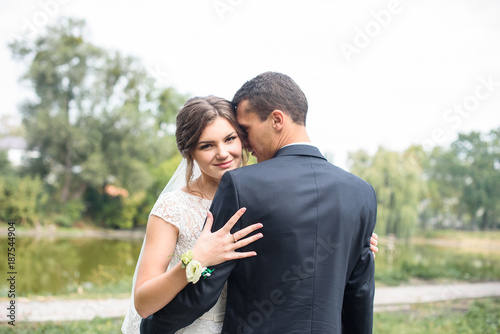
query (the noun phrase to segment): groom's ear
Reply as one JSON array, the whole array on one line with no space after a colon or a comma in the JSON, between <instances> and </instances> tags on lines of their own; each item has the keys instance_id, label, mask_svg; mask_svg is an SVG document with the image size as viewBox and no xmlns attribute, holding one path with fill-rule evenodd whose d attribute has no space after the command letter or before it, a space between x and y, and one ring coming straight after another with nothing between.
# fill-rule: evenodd
<instances>
[{"instance_id":1,"label":"groom's ear","mask_svg":"<svg viewBox=\"0 0 500 334\"><path fill-rule=\"evenodd\" d=\"M275 109L270 115L273 127L275 130L276 131L281 131L285 123L286 115L284 112L278 109Z\"/></svg>"}]
</instances>

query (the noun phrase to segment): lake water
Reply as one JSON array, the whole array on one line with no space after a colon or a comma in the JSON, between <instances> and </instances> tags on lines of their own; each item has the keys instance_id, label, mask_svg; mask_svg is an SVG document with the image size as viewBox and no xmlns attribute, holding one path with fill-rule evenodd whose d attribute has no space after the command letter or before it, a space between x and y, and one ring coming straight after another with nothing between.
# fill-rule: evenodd
<instances>
[{"instance_id":1,"label":"lake water","mask_svg":"<svg viewBox=\"0 0 500 334\"><path fill-rule=\"evenodd\" d=\"M27 237L16 237L16 296L49 295L55 295L87 291L100 292L124 292L129 291L133 274L143 240L121 240L90 238L56 238L52 239ZM0 291L2 296L7 296L6 291L7 287L6 280L1 280ZM0 260L0 269L2 273L7 273L7 261L6 256L4 261ZM7 250L7 241L5 236L0 243L0 249Z\"/></svg>"},{"instance_id":2,"label":"lake water","mask_svg":"<svg viewBox=\"0 0 500 334\"><path fill-rule=\"evenodd\" d=\"M133 274L142 243L142 239L122 240L91 238L48 238L16 237L16 296L59 295L81 292L117 294L129 292ZM476 281L483 280L500 280L500 251L496 249L478 251L473 249L464 250L453 244L444 247L400 242L390 245L387 241L381 240L380 252L376 259L376 279L378 283L393 285L408 282L411 278L435 280L439 279ZM0 282L0 295L6 297L8 289L7 280L3 278ZM7 256L0 258L0 271L7 275ZM0 249L7 249L7 237L0 239Z\"/></svg>"}]
</instances>

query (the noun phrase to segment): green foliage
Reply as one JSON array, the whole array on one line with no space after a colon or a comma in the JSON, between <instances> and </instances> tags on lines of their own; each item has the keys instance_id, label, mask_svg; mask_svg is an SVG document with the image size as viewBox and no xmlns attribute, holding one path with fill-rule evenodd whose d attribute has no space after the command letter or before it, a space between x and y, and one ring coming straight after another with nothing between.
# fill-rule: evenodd
<instances>
[{"instance_id":1,"label":"green foliage","mask_svg":"<svg viewBox=\"0 0 500 334\"><path fill-rule=\"evenodd\" d=\"M152 169L151 173L154 178L154 198L157 198L175 172L181 161L183 157L178 153L169 159L164 161L156 167Z\"/></svg>"},{"instance_id":2,"label":"green foliage","mask_svg":"<svg viewBox=\"0 0 500 334\"><path fill-rule=\"evenodd\" d=\"M438 147L433 150L430 156L430 165L425 169L430 181L430 215L438 218L435 224L440 227L444 226L465 227L475 229L494 229L498 227L500 214L500 128L485 134L474 132L467 134L460 134L457 140L447 149Z\"/></svg>"},{"instance_id":3,"label":"green foliage","mask_svg":"<svg viewBox=\"0 0 500 334\"><path fill-rule=\"evenodd\" d=\"M42 180L38 177L27 176L23 177L12 176L8 177L0 176L0 220L7 221L14 220L22 226L35 226L40 224L43 214L43 208L48 199L45 193Z\"/></svg>"},{"instance_id":4,"label":"green foliage","mask_svg":"<svg viewBox=\"0 0 500 334\"><path fill-rule=\"evenodd\" d=\"M422 149L413 146L402 154L380 148L372 158L366 152L360 151L349 155L349 162L351 172L363 178L373 186L376 193L378 206L376 231L382 235L392 234L406 238L411 236L418 224L418 207L423 195L425 184L421 177L421 165L417 158L415 153Z\"/></svg>"},{"instance_id":5,"label":"green foliage","mask_svg":"<svg viewBox=\"0 0 500 334\"><path fill-rule=\"evenodd\" d=\"M463 192L461 197L466 207L466 211L471 218L471 223L479 226L480 229L490 229L496 227L499 222L500 210L500 128L485 135L475 132L468 134L460 134L458 140L452 144L452 149L456 154L460 160L462 169L459 170L458 174L462 181Z\"/></svg>"},{"instance_id":6,"label":"green foliage","mask_svg":"<svg viewBox=\"0 0 500 334\"><path fill-rule=\"evenodd\" d=\"M79 200L70 200L65 203L64 207L60 207L54 210L54 215L52 216L53 222L59 225L64 227L68 227L72 226L76 222L80 220L85 210L85 205Z\"/></svg>"},{"instance_id":7,"label":"green foliage","mask_svg":"<svg viewBox=\"0 0 500 334\"><path fill-rule=\"evenodd\" d=\"M138 216L139 209L146 196L146 192L139 192L130 197L116 196L117 197L106 196L102 211L102 217L104 220L104 227L115 228L129 229L135 226L136 219L141 219Z\"/></svg>"},{"instance_id":8,"label":"green foliage","mask_svg":"<svg viewBox=\"0 0 500 334\"><path fill-rule=\"evenodd\" d=\"M99 223L117 228L128 228L136 225L137 215L143 212L147 200L144 194L156 189L157 178L150 172L163 161L168 160L176 151L171 129L177 110L186 98L171 88L158 88L143 66L137 59L98 47L88 41L85 21L63 18L54 26L50 26L34 40L18 40L9 45L14 57L25 63L27 70L21 78L33 88L35 98L25 101L21 110L29 148L40 151L40 158L29 159L28 174L39 176L51 190L50 195L52 204L48 205L50 218L60 225L69 226L83 216ZM129 195L118 198L107 198L103 190L107 184L126 190ZM4 167L0 156L0 169Z\"/></svg>"},{"instance_id":9,"label":"green foliage","mask_svg":"<svg viewBox=\"0 0 500 334\"><path fill-rule=\"evenodd\" d=\"M351 171L371 183L377 195L378 207L376 231L382 235L391 233L401 237L410 237L419 226L423 229L436 228L460 228L490 230L498 228L500 220L500 127L485 134L474 132L467 134L459 134L458 139L448 148L436 147L430 152L425 152L421 147L413 146L402 153L387 151L381 147L373 157L362 150L349 155L349 162Z\"/></svg>"},{"instance_id":10,"label":"green foliage","mask_svg":"<svg viewBox=\"0 0 500 334\"><path fill-rule=\"evenodd\" d=\"M48 200L48 196L45 192L43 181L37 176L34 177L28 176L21 177L17 171L10 165L5 151L0 151L0 221L5 221L14 220L22 226L28 226L32 227L40 224L43 217L43 209Z\"/></svg>"},{"instance_id":11,"label":"green foliage","mask_svg":"<svg viewBox=\"0 0 500 334\"><path fill-rule=\"evenodd\" d=\"M0 150L0 171L1 175L5 175L3 176L9 175L9 176L14 174L14 171L8 159L7 151L3 150Z\"/></svg>"},{"instance_id":12,"label":"green foliage","mask_svg":"<svg viewBox=\"0 0 500 334\"><path fill-rule=\"evenodd\" d=\"M189 98L185 95L181 95L172 88L168 88L161 91L158 97L159 104L157 112L158 127L163 129L163 130L167 131L169 130L165 127L169 124L175 124L175 120L179 107Z\"/></svg>"},{"instance_id":13,"label":"green foliage","mask_svg":"<svg viewBox=\"0 0 500 334\"><path fill-rule=\"evenodd\" d=\"M22 41L11 44L13 54L30 62L30 66L23 78L32 84L38 99L25 102L22 110L29 146L39 148L41 155L38 163L47 165L47 169L59 185L61 202L79 198L88 186L100 186L112 179L121 181L120 186L130 187L132 191L147 189L149 183L147 168L143 162L149 157L148 140L154 120L148 105L151 101L152 81L135 58L121 56L118 52L108 52L85 41L85 22L71 19L61 21L58 26L48 28L46 34L37 38L32 44ZM37 174L41 170L32 170ZM38 167L36 162L31 167Z\"/></svg>"}]
</instances>

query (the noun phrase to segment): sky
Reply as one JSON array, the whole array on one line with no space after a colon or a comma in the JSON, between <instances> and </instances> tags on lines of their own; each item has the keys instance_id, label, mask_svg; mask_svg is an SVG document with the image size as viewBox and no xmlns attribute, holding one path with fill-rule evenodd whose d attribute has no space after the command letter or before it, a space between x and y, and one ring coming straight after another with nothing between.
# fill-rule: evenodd
<instances>
[{"instance_id":1,"label":"sky","mask_svg":"<svg viewBox=\"0 0 500 334\"><path fill-rule=\"evenodd\" d=\"M3 123L14 124L19 121L18 105L28 96L29 88L18 80L27 66L12 59L6 44L14 38L32 39L62 16L86 19L90 43L139 58L160 86L171 86L188 96L212 94L230 99L244 82L265 71L277 71L289 75L305 91L309 104L307 128L312 141L337 165L347 169L347 153L363 149L372 154L381 146L391 150L402 151L412 145L423 145L427 150L437 145L447 145L456 139L458 132L489 131L500 126L500 2L493 0L421 0L417 1L379 0L364 1L292 0L192 0L188 1L150 0L137 1L119 0L1 0L0 5L0 88L2 99L0 116L13 115L10 119L3 117Z\"/></svg>"}]
</instances>

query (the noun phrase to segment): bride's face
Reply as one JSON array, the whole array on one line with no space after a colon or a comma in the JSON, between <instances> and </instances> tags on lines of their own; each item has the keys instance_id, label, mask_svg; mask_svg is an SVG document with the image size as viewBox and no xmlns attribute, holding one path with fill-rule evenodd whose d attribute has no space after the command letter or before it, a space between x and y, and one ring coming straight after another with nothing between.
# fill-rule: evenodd
<instances>
[{"instance_id":1,"label":"bride's face","mask_svg":"<svg viewBox=\"0 0 500 334\"><path fill-rule=\"evenodd\" d=\"M242 144L235 130L229 121L222 117L217 117L215 120L206 126L201 135L198 143L192 155L194 160L198 163L201 172L207 176L220 180L222 176L227 170L231 170L240 167L242 160Z\"/></svg>"}]
</instances>

